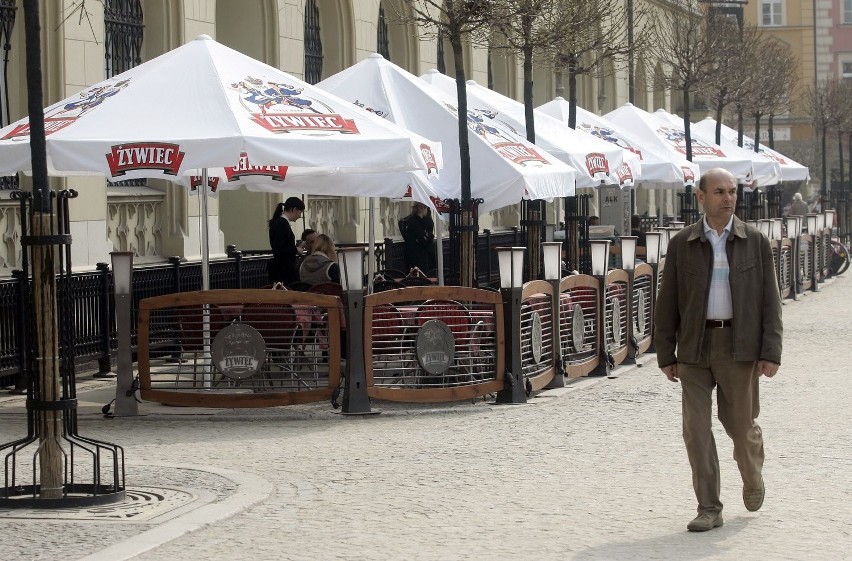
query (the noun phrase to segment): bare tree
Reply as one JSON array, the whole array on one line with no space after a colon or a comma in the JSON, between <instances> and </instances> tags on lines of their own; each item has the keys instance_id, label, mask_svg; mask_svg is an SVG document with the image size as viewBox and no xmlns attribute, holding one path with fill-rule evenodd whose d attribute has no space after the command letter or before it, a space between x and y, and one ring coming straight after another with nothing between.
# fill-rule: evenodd
<instances>
[{"instance_id":1,"label":"bare tree","mask_svg":"<svg viewBox=\"0 0 852 561\"><path fill-rule=\"evenodd\" d=\"M844 99L842 83L833 78L817 83L815 87L808 87L805 95L806 113L810 116L819 136L821 147L821 192L824 197L828 194L828 181L826 148L828 133L838 124L843 108L843 104L848 101Z\"/></svg>"},{"instance_id":2,"label":"bare tree","mask_svg":"<svg viewBox=\"0 0 852 561\"><path fill-rule=\"evenodd\" d=\"M468 138L466 81L463 54L463 46L465 41L478 36L490 25L493 2L486 0L403 0L410 8L409 14L399 14L402 20L414 23L426 30L425 34L447 39L452 47L458 103L458 132L461 169L461 213L459 219L460 232L457 264L461 286L473 286L475 278L475 242L474 233L469 229L474 223L474 203L471 198L470 165L470 151Z\"/></svg>"},{"instance_id":3,"label":"bare tree","mask_svg":"<svg viewBox=\"0 0 852 561\"><path fill-rule=\"evenodd\" d=\"M629 14L621 0L558 0L556 4L560 19L559 27L562 31L552 45L550 51L557 68L566 68L568 73L569 101L569 127L576 128L577 82L577 75L587 75L604 76L604 61L611 61L618 64L625 62L629 54L639 46L632 39L632 30L627 21L632 18L633 25L644 18L644 9L638 14Z\"/></svg>"},{"instance_id":4,"label":"bare tree","mask_svg":"<svg viewBox=\"0 0 852 561\"><path fill-rule=\"evenodd\" d=\"M797 76L795 60L792 51L789 46L772 38L768 37L760 39L751 54L751 65L752 71L750 79L746 79L745 96L745 105L754 120L755 126L754 137L755 143L754 150L759 151L760 125L762 117L783 109L788 101Z\"/></svg>"},{"instance_id":5,"label":"bare tree","mask_svg":"<svg viewBox=\"0 0 852 561\"><path fill-rule=\"evenodd\" d=\"M668 10L658 13L652 28L652 37L649 41L649 48L652 58L661 62L668 67L671 73L667 78L666 85L680 89L683 99L683 117L687 160L692 161L690 117L690 95L705 86L708 79L713 73L717 59L715 52L723 42L723 38L713 34L709 28L706 8L696 0L674 0Z\"/></svg>"},{"instance_id":6,"label":"bare tree","mask_svg":"<svg viewBox=\"0 0 852 561\"><path fill-rule=\"evenodd\" d=\"M753 63L755 51L759 42L760 32L755 26L747 26L741 32L736 21L727 17L719 17L712 22L713 31L725 40L719 42L718 48L715 52L715 61L706 81L700 85L702 95L707 99L714 109L716 122L715 139L716 145L721 143L721 130L725 108L743 98L754 72L760 70Z\"/></svg>"}]
</instances>

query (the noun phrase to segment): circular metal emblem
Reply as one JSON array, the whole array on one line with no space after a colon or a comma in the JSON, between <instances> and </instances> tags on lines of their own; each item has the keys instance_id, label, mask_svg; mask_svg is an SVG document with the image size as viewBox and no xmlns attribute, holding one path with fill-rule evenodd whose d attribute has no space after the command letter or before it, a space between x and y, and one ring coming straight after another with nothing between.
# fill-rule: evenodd
<instances>
[{"instance_id":1,"label":"circular metal emblem","mask_svg":"<svg viewBox=\"0 0 852 561\"><path fill-rule=\"evenodd\" d=\"M610 339L616 346L620 346L622 343L623 335L621 321L622 309L621 311L622 303L621 298L611 298L612 308L612 313L610 329Z\"/></svg>"},{"instance_id":2,"label":"circular metal emblem","mask_svg":"<svg viewBox=\"0 0 852 561\"><path fill-rule=\"evenodd\" d=\"M644 337L646 333L647 323L647 318L645 314L646 306L646 290L643 288L638 291L637 296L637 306L635 316L635 322L634 322L636 333L639 337Z\"/></svg>"},{"instance_id":3,"label":"circular metal emblem","mask_svg":"<svg viewBox=\"0 0 852 561\"><path fill-rule=\"evenodd\" d=\"M416 338L416 354L419 365L429 374L442 374L448 370L454 361L455 353L455 343L452 331L447 324L440 320L434 319L425 322L418 331Z\"/></svg>"},{"instance_id":4,"label":"circular metal emblem","mask_svg":"<svg viewBox=\"0 0 852 561\"><path fill-rule=\"evenodd\" d=\"M572 311L572 341L575 352L583 352L588 349L584 341L585 337L585 322L584 313L581 304L574 304Z\"/></svg>"},{"instance_id":5,"label":"circular metal emblem","mask_svg":"<svg viewBox=\"0 0 852 561\"><path fill-rule=\"evenodd\" d=\"M541 317L538 312L533 312L531 318L530 336L532 356L535 364L540 364L543 350L542 347L543 338Z\"/></svg>"},{"instance_id":6,"label":"circular metal emblem","mask_svg":"<svg viewBox=\"0 0 852 561\"><path fill-rule=\"evenodd\" d=\"M264 339L256 329L244 323L236 323L227 326L220 331L212 341L211 349L214 367L224 376L231 379L247 379L256 373L264 363L266 350Z\"/></svg>"}]
</instances>

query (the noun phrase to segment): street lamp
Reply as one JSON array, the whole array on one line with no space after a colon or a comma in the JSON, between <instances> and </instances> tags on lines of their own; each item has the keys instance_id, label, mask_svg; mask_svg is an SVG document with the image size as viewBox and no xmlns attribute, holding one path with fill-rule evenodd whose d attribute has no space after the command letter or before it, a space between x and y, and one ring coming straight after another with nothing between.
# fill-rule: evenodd
<instances>
[{"instance_id":1,"label":"street lamp","mask_svg":"<svg viewBox=\"0 0 852 561\"><path fill-rule=\"evenodd\" d=\"M110 252L113 275L117 344L116 367L116 387L114 416L138 416L138 405L135 393L131 345L132 313L132 294L133 252Z\"/></svg>"},{"instance_id":2,"label":"street lamp","mask_svg":"<svg viewBox=\"0 0 852 561\"><path fill-rule=\"evenodd\" d=\"M375 413L371 411L364 364L363 341L364 318L363 314L364 248L360 246L339 248L337 252L342 288L345 294L346 302L347 347L346 368L342 413L358 415Z\"/></svg>"},{"instance_id":3,"label":"street lamp","mask_svg":"<svg viewBox=\"0 0 852 561\"><path fill-rule=\"evenodd\" d=\"M829 230L833 230L835 223L835 209L826 209L825 212L826 226Z\"/></svg>"},{"instance_id":4,"label":"street lamp","mask_svg":"<svg viewBox=\"0 0 852 561\"><path fill-rule=\"evenodd\" d=\"M770 221L766 219L762 219L758 221L756 225L762 234L771 240L771 235L772 233Z\"/></svg>"},{"instance_id":5,"label":"street lamp","mask_svg":"<svg viewBox=\"0 0 852 561\"><path fill-rule=\"evenodd\" d=\"M660 254L660 250L661 236L660 232L648 232L645 234L646 240L646 262L652 269L651 295L652 301L652 310L655 305L659 282L658 273ZM652 333L651 345L646 350L647 353L656 353L654 338Z\"/></svg>"},{"instance_id":6,"label":"street lamp","mask_svg":"<svg viewBox=\"0 0 852 561\"><path fill-rule=\"evenodd\" d=\"M806 218L806 232L811 235L815 236L817 232L818 220L816 214L807 214L805 218Z\"/></svg>"},{"instance_id":7,"label":"street lamp","mask_svg":"<svg viewBox=\"0 0 852 561\"><path fill-rule=\"evenodd\" d=\"M771 227L772 235L771 239L781 241L783 238L783 218L776 218L772 219L772 223Z\"/></svg>"},{"instance_id":8,"label":"street lamp","mask_svg":"<svg viewBox=\"0 0 852 561\"><path fill-rule=\"evenodd\" d=\"M666 227L658 231L660 232L659 253L660 258L665 257L667 253L667 248L669 240L669 231Z\"/></svg>"},{"instance_id":9,"label":"street lamp","mask_svg":"<svg viewBox=\"0 0 852 561\"><path fill-rule=\"evenodd\" d=\"M802 217L793 215L786 217L786 224L787 236L791 243L792 276L791 281L793 285L792 289L793 299L796 300L798 295L801 291L801 279L799 245L799 239L801 232L801 223Z\"/></svg>"},{"instance_id":10,"label":"street lamp","mask_svg":"<svg viewBox=\"0 0 852 561\"><path fill-rule=\"evenodd\" d=\"M501 292L503 296L504 314L508 336L506 351L506 361L507 367L504 388L497 393L496 403L517 404L528 402L525 388L521 352L522 345L521 338L521 299L523 287L523 268L525 247L496 247L498 259Z\"/></svg>"},{"instance_id":11,"label":"street lamp","mask_svg":"<svg viewBox=\"0 0 852 561\"><path fill-rule=\"evenodd\" d=\"M627 296L627 335L628 353L623 363L628 364L635 364L638 353L638 345L635 339L633 331L634 322L633 317L636 312L633 308L633 288L635 268L635 260L636 248L638 237L634 236L621 236L621 246L622 268L627 274L628 279L626 292ZM642 313L641 309L638 313Z\"/></svg>"},{"instance_id":12,"label":"street lamp","mask_svg":"<svg viewBox=\"0 0 852 561\"><path fill-rule=\"evenodd\" d=\"M609 262L609 250L611 242L607 239L589 240L591 252L591 274L598 280L600 297L598 304L597 338L599 355L599 363L589 375L605 375L609 377L614 361L606 348L605 323L606 309L606 285Z\"/></svg>"},{"instance_id":13,"label":"street lamp","mask_svg":"<svg viewBox=\"0 0 852 561\"><path fill-rule=\"evenodd\" d=\"M553 291L552 306L552 330L554 366L555 372L554 377L546 388L564 387L565 385L561 353L561 336L560 313L561 295L560 291L561 275L561 263L562 243L550 241L542 243L542 252L544 268L544 279L551 283Z\"/></svg>"}]
</instances>

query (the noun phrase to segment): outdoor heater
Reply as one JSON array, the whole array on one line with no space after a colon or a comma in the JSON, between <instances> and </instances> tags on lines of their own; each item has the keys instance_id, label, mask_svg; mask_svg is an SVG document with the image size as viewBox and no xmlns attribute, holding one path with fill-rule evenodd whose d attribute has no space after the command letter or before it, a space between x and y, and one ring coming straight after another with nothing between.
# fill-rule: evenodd
<instances>
[{"instance_id":1,"label":"outdoor heater","mask_svg":"<svg viewBox=\"0 0 852 561\"><path fill-rule=\"evenodd\" d=\"M507 404L518 404L527 402L527 398L523 372L521 350L521 299L523 287L523 271L525 247L496 247L499 269L501 293L503 294L504 316L506 324L507 339L505 384L503 389L497 393L496 402Z\"/></svg>"},{"instance_id":2,"label":"outdoor heater","mask_svg":"<svg viewBox=\"0 0 852 561\"><path fill-rule=\"evenodd\" d=\"M610 240L606 239L589 240L591 252L591 273L599 282L599 293L597 331L597 336L599 356L599 363L589 375L605 375L609 376L614 362L606 347L605 329L606 307L606 282L608 273Z\"/></svg>"},{"instance_id":3,"label":"outdoor heater","mask_svg":"<svg viewBox=\"0 0 852 561\"><path fill-rule=\"evenodd\" d=\"M134 254L130 252L110 252L113 272L117 344L116 367L116 388L114 416L138 416L138 404L136 400L132 362L131 337L132 321L132 288L133 260Z\"/></svg>"},{"instance_id":4,"label":"outdoor heater","mask_svg":"<svg viewBox=\"0 0 852 561\"><path fill-rule=\"evenodd\" d=\"M363 309L364 295L363 291L364 273L364 248L360 246L338 248L338 262L341 272L341 284L346 298L347 342L347 350L344 393L342 404L342 413L356 415L371 414L364 364L363 341L363 326L364 320Z\"/></svg>"},{"instance_id":5,"label":"outdoor heater","mask_svg":"<svg viewBox=\"0 0 852 561\"><path fill-rule=\"evenodd\" d=\"M553 289L552 308L551 316L552 320L552 338L554 366L555 372L553 379L547 386L548 388L565 387L564 370L562 363L561 351L560 296L562 243L550 241L542 243L542 250L544 269L544 279L552 284Z\"/></svg>"}]
</instances>

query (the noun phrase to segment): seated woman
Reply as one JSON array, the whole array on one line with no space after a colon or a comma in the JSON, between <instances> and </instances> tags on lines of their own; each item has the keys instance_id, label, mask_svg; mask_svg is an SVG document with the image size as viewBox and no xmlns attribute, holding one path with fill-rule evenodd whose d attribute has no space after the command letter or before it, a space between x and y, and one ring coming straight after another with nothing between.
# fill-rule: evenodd
<instances>
[{"instance_id":1,"label":"seated woman","mask_svg":"<svg viewBox=\"0 0 852 561\"><path fill-rule=\"evenodd\" d=\"M300 267L300 280L312 286L323 283L330 282L340 283L340 270L336 260L336 250L333 242L326 234L319 234L314 241L311 254L305 257Z\"/></svg>"}]
</instances>

